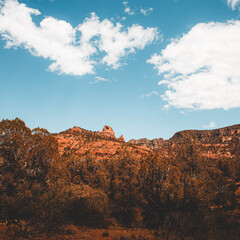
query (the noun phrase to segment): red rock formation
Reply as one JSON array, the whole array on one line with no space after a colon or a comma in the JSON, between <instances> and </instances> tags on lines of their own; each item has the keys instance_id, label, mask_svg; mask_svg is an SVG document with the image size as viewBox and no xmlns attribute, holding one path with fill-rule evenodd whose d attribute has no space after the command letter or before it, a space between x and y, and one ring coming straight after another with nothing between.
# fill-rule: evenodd
<instances>
[{"instance_id":1,"label":"red rock formation","mask_svg":"<svg viewBox=\"0 0 240 240\"><path fill-rule=\"evenodd\" d=\"M178 132L171 138L168 140L159 139L147 140L149 139L130 140L129 143L138 144L138 145L147 147L155 151L159 152L162 156L167 157L178 156L183 149L188 153L190 158L190 154L198 154L198 156L207 159L217 159L222 158L235 159L240 157L240 125L236 125L228 127L212 130L189 130Z\"/></svg>"},{"instance_id":2,"label":"red rock formation","mask_svg":"<svg viewBox=\"0 0 240 240\"><path fill-rule=\"evenodd\" d=\"M97 131L97 132L90 131L77 127L68 130L54 135L58 142L59 146L59 151L62 156L66 151L70 151L75 154L83 156L89 153L93 154L96 158L101 159L110 157L119 154L123 149L137 154L141 156L148 154L152 152L152 150L146 147L134 145L135 144L126 143L122 135L120 138L116 138L113 130L110 126L105 126L102 132Z\"/></svg>"},{"instance_id":3,"label":"red rock formation","mask_svg":"<svg viewBox=\"0 0 240 240\"><path fill-rule=\"evenodd\" d=\"M142 138L138 140L131 139L129 142L130 143L143 146L147 147L153 150L154 150L158 149L162 147L165 141L161 138L157 139L158 138L151 140L146 139L148 138Z\"/></svg>"},{"instance_id":4,"label":"red rock formation","mask_svg":"<svg viewBox=\"0 0 240 240\"><path fill-rule=\"evenodd\" d=\"M100 133L106 136L113 137L115 138L115 134L113 130L110 126L107 126L105 125L102 132Z\"/></svg>"},{"instance_id":5,"label":"red rock formation","mask_svg":"<svg viewBox=\"0 0 240 240\"><path fill-rule=\"evenodd\" d=\"M125 140L122 134L119 138L119 141L121 141L125 142Z\"/></svg>"},{"instance_id":6,"label":"red rock formation","mask_svg":"<svg viewBox=\"0 0 240 240\"><path fill-rule=\"evenodd\" d=\"M240 125L237 125L229 127L208 131L190 130L178 132L173 137L168 140L159 139L147 140L149 139L131 140L125 143L123 136L116 138L113 129L105 125L102 132L93 132L77 127L68 130L55 135L58 141L60 153L63 154L67 149L79 155L84 155L90 152L99 158L106 158L114 155L118 153L120 149L126 148L127 150L144 155L150 153L152 150L160 153L163 157L170 158L180 158L184 148L184 153L188 154L189 159L193 155L203 159L218 159L222 158L231 159L235 159L240 158Z\"/></svg>"}]
</instances>

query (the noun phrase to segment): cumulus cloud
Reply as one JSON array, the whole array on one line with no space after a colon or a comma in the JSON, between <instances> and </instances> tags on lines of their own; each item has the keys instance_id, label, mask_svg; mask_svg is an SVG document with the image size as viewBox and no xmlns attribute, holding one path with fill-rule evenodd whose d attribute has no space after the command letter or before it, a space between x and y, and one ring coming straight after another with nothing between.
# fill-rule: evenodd
<instances>
[{"instance_id":1,"label":"cumulus cloud","mask_svg":"<svg viewBox=\"0 0 240 240\"><path fill-rule=\"evenodd\" d=\"M125 29L120 23L114 24L108 19L100 21L97 15L93 13L76 27L65 21L56 19L52 17L45 17L38 27L33 21L32 16L41 14L39 10L31 8L22 3L20 3L16 0L0 0L0 34L6 42L5 48L17 47L21 47L29 51L32 55L49 59L53 62L49 67L49 71L56 71L61 74L66 74L80 76L87 74L93 74L95 65L100 64L104 64L115 69L121 66L121 59L130 53L135 53L136 49L143 49L146 45L151 43L158 37L157 28L144 28L139 25L133 25ZM98 58L99 52L103 53L103 58Z\"/></svg>"},{"instance_id":2,"label":"cumulus cloud","mask_svg":"<svg viewBox=\"0 0 240 240\"><path fill-rule=\"evenodd\" d=\"M123 4L125 7L124 12L128 14L129 15L134 15L134 11L132 10L131 9L128 5L128 2L126 1L124 1Z\"/></svg>"},{"instance_id":3,"label":"cumulus cloud","mask_svg":"<svg viewBox=\"0 0 240 240\"><path fill-rule=\"evenodd\" d=\"M145 98L149 98L153 96L159 96L160 94L156 91L152 91L152 92L145 94L142 95L138 98L142 99Z\"/></svg>"},{"instance_id":4,"label":"cumulus cloud","mask_svg":"<svg viewBox=\"0 0 240 240\"><path fill-rule=\"evenodd\" d=\"M153 8L149 8L147 9L140 9L140 13L146 16L150 14L153 10Z\"/></svg>"},{"instance_id":5,"label":"cumulus cloud","mask_svg":"<svg viewBox=\"0 0 240 240\"><path fill-rule=\"evenodd\" d=\"M237 6L238 4L239 6L240 0L227 0L227 4L234 10Z\"/></svg>"},{"instance_id":6,"label":"cumulus cloud","mask_svg":"<svg viewBox=\"0 0 240 240\"><path fill-rule=\"evenodd\" d=\"M193 27L189 32L178 39L173 39L169 45L159 54L154 54L147 62L154 65L162 79L159 83L167 86L168 88L162 96L167 103L164 108L174 107L179 108L184 108L193 110L200 109L227 109L240 107L240 98L239 96L240 88L240 21L236 20L223 23L212 22L208 23L200 23Z\"/></svg>"},{"instance_id":7,"label":"cumulus cloud","mask_svg":"<svg viewBox=\"0 0 240 240\"><path fill-rule=\"evenodd\" d=\"M217 127L215 122L211 122L207 125L203 126L204 129L208 129L215 128Z\"/></svg>"},{"instance_id":8,"label":"cumulus cloud","mask_svg":"<svg viewBox=\"0 0 240 240\"><path fill-rule=\"evenodd\" d=\"M98 17L93 13L90 18L85 19L84 23L78 26L77 28L82 34L81 43L85 45L89 44L89 41L95 36L100 36L100 39L95 42L99 50L106 53L102 60L102 62L116 69L122 64L118 60L129 53L135 53L136 49L142 49L148 44L152 42L157 38L158 34L156 28L148 28L144 29L141 25L133 25L132 27L128 27L126 31L122 31L123 26L119 23L116 24L116 27L113 23L106 19L100 22Z\"/></svg>"}]
</instances>

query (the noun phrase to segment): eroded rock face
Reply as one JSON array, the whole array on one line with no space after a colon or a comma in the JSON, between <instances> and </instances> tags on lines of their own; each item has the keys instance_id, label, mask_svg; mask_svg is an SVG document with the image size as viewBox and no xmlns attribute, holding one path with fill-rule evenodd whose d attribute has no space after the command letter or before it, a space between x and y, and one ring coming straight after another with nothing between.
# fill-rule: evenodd
<instances>
[{"instance_id":1,"label":"eroded rock face","mask_svg":"<svg viewBox=\"0 0 240 240\"><path fill-rule=\"evenodd\" d=\"M175 134L172 138L168 140L168 145L167 143L166 148L170 149L173 153L177 154L177 152L182 148L192 148L193 154L197 153L199 157L200 156L205 159L224 159L222 158L231 159L235 159L239 158L240 152L240 125L236 125L232 126L219 129L211 130L206 130L202 131L196 130L183 131Z\"/></svg>"},{"instance_id":2,"label":"eroded rock face","mask_svg":"<svg viewBox=\"0 0 240 240\"><path fill-rule=\"evenodd\" d=\"M89 153L93 155L98 159L102 159L112 157L119 154L119 153L124 150L134 153L140 157L148 154L152 152L152 150L148 148L131 144L125 142L124 138L121 134L120 138L116 138L113 129L109 126L104 126L103 131L95 131L97 132L87 130L77 127L64 131L54 135L58 142L59 146L59 151L61 155L68 151L69 151L80 156L84 156Z\"/></svg>"},{"instance_id":3,"label":"eroded rock face","mask_svg":"<svg viewBox=\"0 0 240 240\"><path fill-rule=\"evenodd\" d=\"M130 140L129 143L135 144L147 147L151 149L160 153L164 157L170 158L173 157L181 157L180 154L183 150L191 157L191 155L196 157L196 153L200 158L209 159L221 159L219 158L235 159L239 158L240 154L240 125L231 126L219 129L211 130L189 130L178 132L171 138L167 140L163 140L162 138L150 140L144 138L137 140Z\"/></svg>"},{"instance_id":4,"label":"eroded rock face","mask_svg":"<svg viewBox=\"0 0 240 240\"><path fill-rule=\"evenodd\" d=\"M98 157L105 158L115 155L120 149L125 148L142 156L148 154L153 151L159 152L164 158L170 158L182 159L185 155L189 158L210 159L214 161L221 158L230 159L240 159L240 124L228 127L214 130L189 130L178 132L171 138L168 140L163 140L162 138L150 140L145 138L137 140L130 140L129 142L125 142L123 136L116 138L113 129L109 126L104 126L103 131L99 132L100 131L95 132L86 130L78 127L73 128L55 135L58 141L60 153L63 154L66 149L70 149L77 154L82 155L86 154L87 152L91 152Z\"/></svg>"},{"instance_id":5,"label":"eroded rock face","mask_svg":"<svg viewBox=\"0 0 240 240\"><path fill-rule=\"evenodd\" d=\"M119 140L125 142L125 140L122 134L119 138Z\"/></svg>"},{"instance_id":6,"label":"eroded rock face","mask_svg":"<svg viewBox=\"0 0 240 240\"><path fill-rule=\"evenodd\" d=\"M115 138L115 134L113 130L110 126L107 126L105 125L102 132L100 132L106 136L113 137Z\"/></svg>"},{"instance_id":7,"label":"eroded rock face","mask_svg":"<svg viewBox=\"0 0 240 240\"><path fill-rule=\"evenodd\" d=\"M129 143L138 145L143 146L144 146L153 150L156 150L162 147L165 142L162 138L158 138L157 140L157 138L152 140L148 140L147 138L143 138L138 140L131 139L129 142Z\"/></svg>"}]
</instances>

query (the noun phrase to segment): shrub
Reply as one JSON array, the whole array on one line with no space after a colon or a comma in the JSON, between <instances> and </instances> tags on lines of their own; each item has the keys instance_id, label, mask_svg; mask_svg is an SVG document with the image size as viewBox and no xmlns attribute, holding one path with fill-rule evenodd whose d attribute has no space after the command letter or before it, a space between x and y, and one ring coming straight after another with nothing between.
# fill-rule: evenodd
<instances>
[{"instance_id":1,"label":"shrub","mask_svg":"<svg viewBox=\"0 0 240 240\"><path fill-rule=\"evenodd\" d=\"M79 185L72 185L66 190L70 193L69 204L69 210L68 208L70 218L75 224L79 225L95 227L98 226L104 227L108 226L109 222L108 205L108 198L106 194L102 190L94 189L87 185L81 184Z\"/></svg>"},{"instance_id":2,"label":"shrub","mask_svg":"<svg viewBox=\"0 0 240 240\"><path fill-rule=\"evenodd\" d=\"M104 231L102 234L103 237L109 237L109 232L108 231Z\"/></svg>"}]
</instances>

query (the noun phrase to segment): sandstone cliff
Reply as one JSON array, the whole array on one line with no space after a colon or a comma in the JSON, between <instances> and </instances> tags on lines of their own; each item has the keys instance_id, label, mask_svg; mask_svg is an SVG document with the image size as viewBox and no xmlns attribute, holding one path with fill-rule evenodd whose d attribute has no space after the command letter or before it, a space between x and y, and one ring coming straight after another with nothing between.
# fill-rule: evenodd
<instances>
[{"instance_id":1,"label":"sandstone cliff","mask_svg":"<svg viewBox=\"0 0 240 240\"><path fill-rule=\"evenodd\" d=\"M129 143L138 145L143 146L149 148L153 150L160 149L163 145L165 142L162 138L158 138L151 140L150 140L146 138L142 138L138 140L131 139L130 141L129 139Z\"/></svg>"},{"instance_id":2,"label":"sandstone cliff","mask_svg":"<svg viewBox=\"0 0 240 240\"><path fill-rule=\"evenodd\" d=\"M225 158L230 159L235 159L240 157L240 125L236 125L232 126L213 130L189 130L178 132L171 138L167 140L163 140L162 138L150 140L145 138L137 140L133 139L126 143L122 134L118 139L110 126L104 126L103 130L95 132L76 127L54 135L58 141L60 154L63 154L67 151L73 151L75 154L84 155L91 153L98 158L106 158L117 154L122 148L140 155L141 156L151 153L153 151L158 152L165 158L177 157L182 158L184 153L189 158L198 156L199 158L208 159L221 159Z\"/></svg>"},{"instance_id":3,"label":"sandstone cliff","mask_svg":"<svg viewBox=\"0 0 240 240\"><path fill-rule=\"evenodd\" d=\"M54 135L58 142L59 146L59 151L61 155L69 151L72 153L82 156L89 154L93 154L96 158L101 159L110 157L116 155L118 155L120 151L125 150L136 154L140 156L149 154L153 151L149 148L128 143L126 143L122 135L117 139L113 130L110 126L104 126L103 130L97 132L86 130L82 128L76 127L59 133Z\"/></svg>"},{"instance_id":4,"label":"sandstone cliff","mask_svg":"<svg viewBox=\"0 0 240 240\"><path fill-rule=\"evenodd\" d=\"M179 155L179 151L185 150L189 155L197 153L199 157L200 156L204 158L219 159L217 158L238 158L240 155L240 124L213 130L189 130L178 132L171 138L167 140L163 140L162 138L150 140L146 139L130 140L129 143L138 144L136 145L147 147L155 151L160 153L163 157L174 156Z\"/></svg>"}]
</instances>

